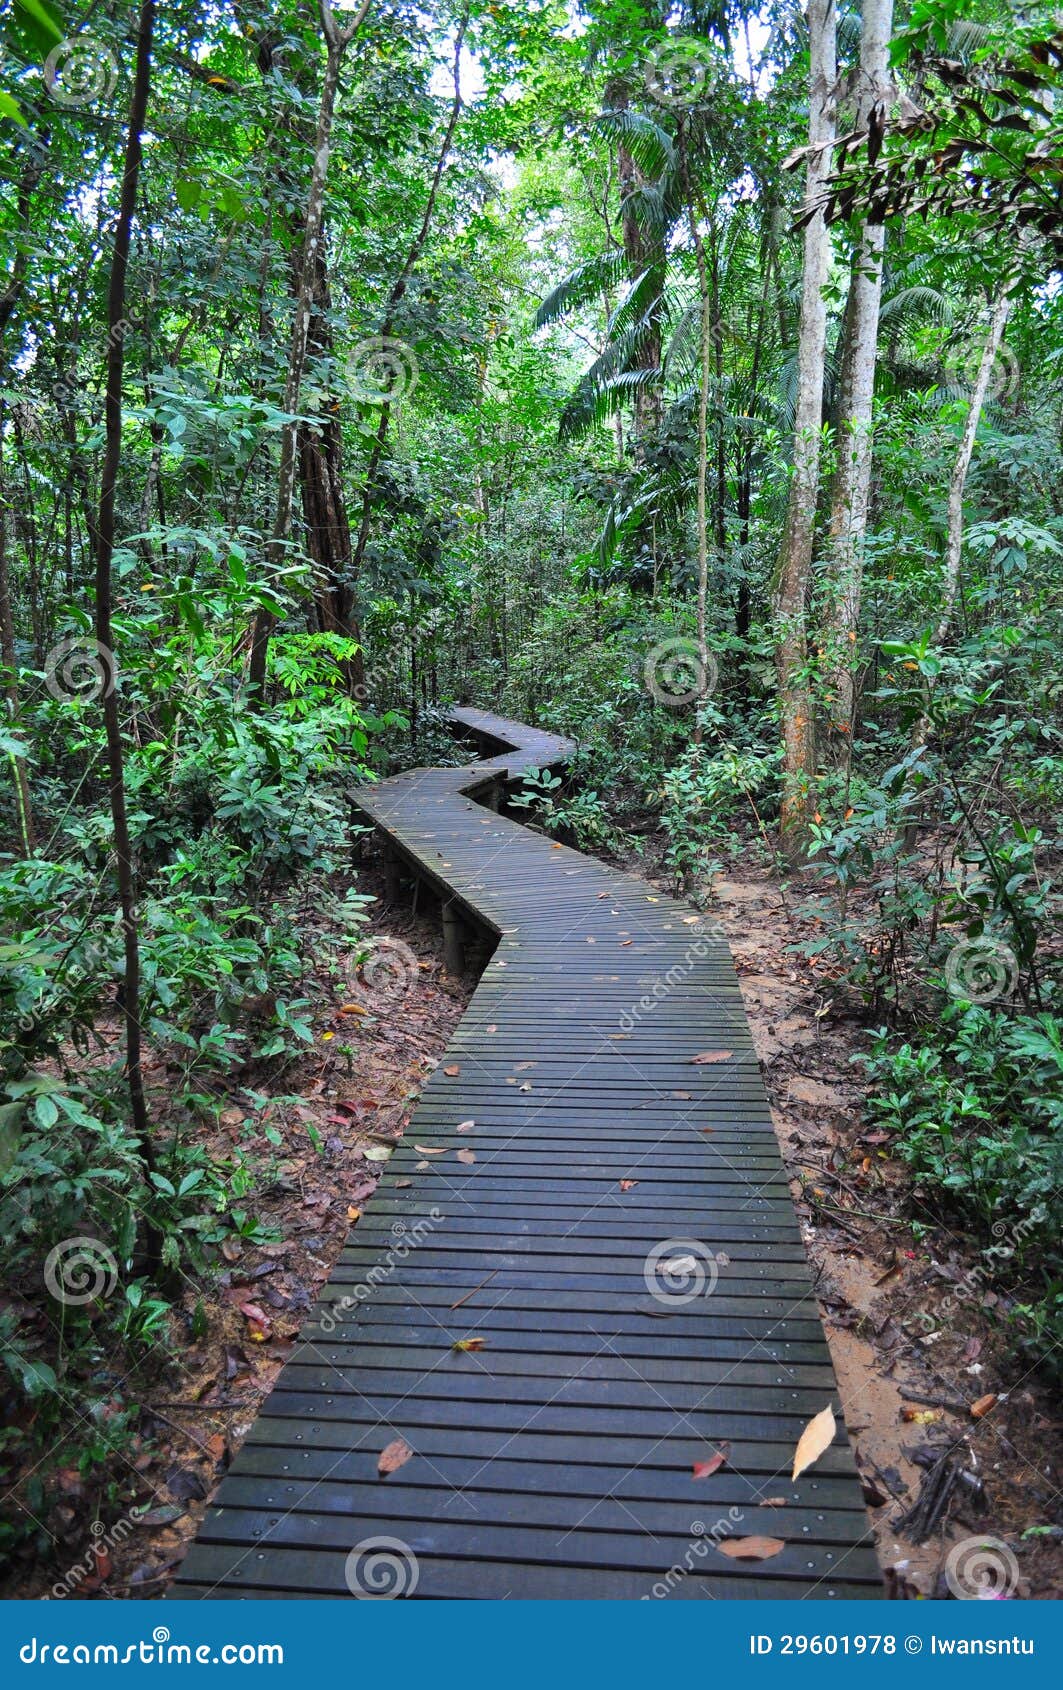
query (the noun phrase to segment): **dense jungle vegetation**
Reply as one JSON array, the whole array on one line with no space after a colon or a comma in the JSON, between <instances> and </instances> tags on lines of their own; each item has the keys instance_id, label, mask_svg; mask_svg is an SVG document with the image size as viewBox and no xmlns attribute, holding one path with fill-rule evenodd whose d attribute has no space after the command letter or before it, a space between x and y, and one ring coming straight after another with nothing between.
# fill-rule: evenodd
<instances>
[{"instance_id":1,"label":"dense jungle vegetation","mask_svg":"<svg viewBox=\"0 0 1063 1690\"><path fill-rule=\"evenodd\" d=\"M137 1369L191 1334L178 1294L210 1279L230 1239L260 1237L257 1196L274 1173L280 1133L248 1112L242 1149L219 1159L207 1134L232 1089L277 1088L321 1036L306 975L325 944L338 980L373 965L376 915L353 862L349 790L405 766L463 760L445 726L453 702L477 703L578 739L572 776L530 781L525 814L566 841L644 869L711 912L715 877L737 857L754 858L824 913L811 958L848 1014L858 1013L867 1112L928 1210L986 1252L1008 1338L1026 1366L1053 1369L1063 1340L1063 1028L1052 934L1063 788L1058 651L1063 630L1063 140L1058 92L1063 40L1052 5L1001 0L705 0L672 5L650 0L141 0L3 0L0 328L0 1233L7 1247L0 1325L6 1470L33 1515L47 1510L56 1472L100 1466L137 1423ZM87 1296L58 1300L47 1287L80 1272ZM20 1514L4 1541L16 1553L34 1528Z\"/></svg>"}]
</instances>

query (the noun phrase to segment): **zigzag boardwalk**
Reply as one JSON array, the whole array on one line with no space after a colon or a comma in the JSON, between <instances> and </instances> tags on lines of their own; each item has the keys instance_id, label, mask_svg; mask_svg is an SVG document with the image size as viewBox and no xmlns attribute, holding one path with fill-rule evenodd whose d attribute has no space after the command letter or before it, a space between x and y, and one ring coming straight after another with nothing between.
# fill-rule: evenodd
<instances>
[{"instance_id":1,"label":"zigzag boardwalk","mask_svg":"<svg viewBox=\"0 0 1063 1690\"><path fill-rule=\"evenodd\" d=\"M449 1051L427 1085L416 1114L184 1563L174 1596L347 1596L351 1587L431 1597L637 1598L666 1590L674 1597L868 1597L882 1594L858 1478L844 1433L808 1474L788 1481L801 1428L838 1394L731 959L687 907L480 806L468 795L522 769L564 761L568 743L478 711L457 711L458 724L482 743L513 748L471 770L420 770L356 795L395 858L444 895L447 953L456 964L464 915L500 938ZM783 1538L785 1549L764 1561L729 1559L714 1543L721 1536ZM415 1454L386 1480L377 1475L379 1452L401 1438ZM727 1463L702 1480L691 1469L729 1441ZM451 1348L468 1337L485 1340L479 1353ZM359 1544L390 1539L380 1556Z\"/></svg>"}]
</instances>

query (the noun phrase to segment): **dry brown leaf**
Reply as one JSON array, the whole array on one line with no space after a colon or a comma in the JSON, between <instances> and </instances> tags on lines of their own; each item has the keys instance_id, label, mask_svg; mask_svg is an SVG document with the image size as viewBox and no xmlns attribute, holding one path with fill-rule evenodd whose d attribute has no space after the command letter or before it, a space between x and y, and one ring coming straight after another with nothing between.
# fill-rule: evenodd
<instances>
[{"instance_id":1,"label":"dry brown leaf","mask_svg":"<svg viewBox=\"0 0 1063 1690\"><path fill-rule=\"evenodd\" d=\"M428 1147L415 1143L414 1148L417 1153L423 1156L432 1156L446 1154L446 1147Z\"/></svg>"},{"instance_id":2,"label":"dry brown leaf","mask_svg":"<svg viewBox=\"0 0 1063 1690\"><path fill-rule=\"evenodd\" d=\"M717 1550L732 1559L745 1559L764 1560L778 1555L786 1546L784 1540L761 1536L753 1536L744 1538L724 1538L716 1541Z\"/></svg>"},{"instance_id":3,"label":"dry brown leaf","mask_svg":"<svg viewBox=\"0 0 1063 1690\"><path fill-rule=\"evenodd\" d=\"M689 1060L695 1065L705 1065L721 1063L731 1058L734 1053L729 1050L722 1050L718 1051L706 1051L699 1053Z\"/></svg>"},{"instance_id":4,"label":"dry brown leaf","mask_svg":"<svg viewBox=\"0 0 1063 1690\"><path fill-rule=\"evenodd\" d=\"M361 1209L352 1205L347 1208L347 1219L352 1224L358 1221L361 1217Z\"/></svg>"},{"instance_id":5,"label":"dry brown leaf","mask_svg":"<svg viewBox=\"0 0 1063 1690\"><path fill-rule=\"evenodd\" d=\"M468 1148L462 1148L457 1153L457 1160L466 1165L475 1163L476 1157L472 1149Z\"/></svg>"},{"instance_id":6,"label":"dry brown leaf","mask_svg":"<svg viewBox=\"0 0 1063 1690\"><path fill-rule=\"evenodd\" d=\"M402 1439L396 1439L387 1445L381 1452L378 1458L378 1474L383 1477L392 1473L407 1462L411 1458L413 1451L409 1445Z\"/></svg>"},{"instance_id":7,"label":"dry brown leaf","mask_svg":"<svg viewBox=\"0 0 1063 1690\"><path fill-rule=\"evenodd\" d=\"M795 1451L792 1475L792 1481L816 1462L831 1444L836 1433L836 1423L832 1407L828 1405L808 1423L801 1434Z\"/></svg>"},{"instance_id":8,"label":"dry brown leaf","mask_svg":"<svg viewBox=\"0 0 1063 1690\"><path fill-rule=\"evenodd\" d=\"M475 1120L469 1119L457 1125L456 1132L460 1134L465 1134L471 1131L475 1125Z\"/></svg>"},{"instance_id":9,"label":"dry brown leaf","mask_svg":"<svg viewBox=\"0 0 1063 1690\"><path fill-rule=\"evenodd\" d=\"M454 1351L465 1353L478 1352L484 1349L487 1341L482 1337L473 1337L456 1341L451 1345Z\"/></svg>"},{"instance_id":10,"label":"dry brown leaf","mask_svg":"<svg viewBox=\"0 0 1063 1690\"><path fill-rule=\"evenodd\" d=\"M980 1419L987 1415L996 1405L998 1399L995 1394L989 1393L976 1400L970 1407L971 1418Z\"/></svg>"},{"instance_id":11,"label":"dry brown leaf","mask_svg":"<svg viewBox=\"0 0 1063 1690\"><path fill-rule=\"evenodd\" d=\"M724 1442L717 1448L707 1460L693 1463L692 1473L693 1479L703 1479L710 1476L726 1463L730 1455L730 1442Z\"/></svg>"},{"instance_id":12,"label":"dry brown leaf","mask_svg":"<svg viewBox=\"0 0 1063 1690\"><path fill-rule=\"evenodd\" d=\"M456 1077L460 1072L460 1065L456 1064L451 1064L443 1068L443 1074L449 1077Z\"/></svg>"},{"instance_id":13,"label":"dry brown leaf","mask_svg":"<svg viewBox=\"0 0 1063 1690\"><path fill-rule=\"evenodd\" d=\"M763 1499L760 1505L764 1507L783 1507L787 1505L787 1499L782 1496L777 1496Z\"/></svg>"},{"instance_id":14,"label":"dry brown leaf","mask_svg":"<svg viewBox=\"0 0 1063 1690\"><path fill-rule=\"evenodd\" d=\"M619 1182L619 1187L621 1191L625 1192L634 1188L639 1182L635 1180L625 1179Z\"/></svg>"}]
</instances>

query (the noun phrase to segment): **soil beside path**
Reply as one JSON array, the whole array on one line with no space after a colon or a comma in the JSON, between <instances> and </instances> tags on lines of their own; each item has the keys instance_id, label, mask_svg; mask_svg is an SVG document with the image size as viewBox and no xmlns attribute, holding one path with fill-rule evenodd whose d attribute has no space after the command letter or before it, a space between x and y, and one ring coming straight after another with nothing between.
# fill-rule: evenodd
<instances>
[{"instance_id":1,"label":"soil beside path","mask_svg":"<svg viewBox=\"0 0 1063 1690\"><path fill-rule=\"evenodd\" d=\"M855 1006L838 1001L824 970L790 949L815 932L812 920L796 914L770 870L732 867L714 881L712 911L731 944L802 1230L814 1267L825 1327L882 1560L893 1594L904 1597L947 1596L944 1566L954 1546L996 1538L1015 1559L1017 1597L1045 1599L1063 1595L1063 1441L1054 1397L1045 1382L1013 1358L994 1313L1000 1299L979 1273L979 1254L972 1240L944 1229L913 1200L906 1169L862 1125L862 1071L851 1060L868 1042ZM943 1454L959 1471L943 1524L921 1545L897 1528ZM970 1412L989 1397L997 1400L979 1419ZM955 1289L974 1283L977 1293L958 1296Z\"/></svg>"}]
</instances>

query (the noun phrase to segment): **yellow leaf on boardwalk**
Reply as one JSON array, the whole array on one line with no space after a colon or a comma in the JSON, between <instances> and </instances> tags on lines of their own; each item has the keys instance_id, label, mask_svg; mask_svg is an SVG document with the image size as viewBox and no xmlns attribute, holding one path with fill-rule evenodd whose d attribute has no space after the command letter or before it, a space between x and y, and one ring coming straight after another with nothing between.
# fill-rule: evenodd
<instances>
[{"instance_id":1,"label":"yellow leaf on boardwalk","mask_svg":"<svg viewBox=\"0 0 1063 1690\"><path fill-rule=\"evenodd\" d=\"M837 1429L833 1408L829 1405L810 1421L800 1436L795 1452L792 1476L793 1481L820 1458L833 1441Z\"/></svg>"}]
</instances>

